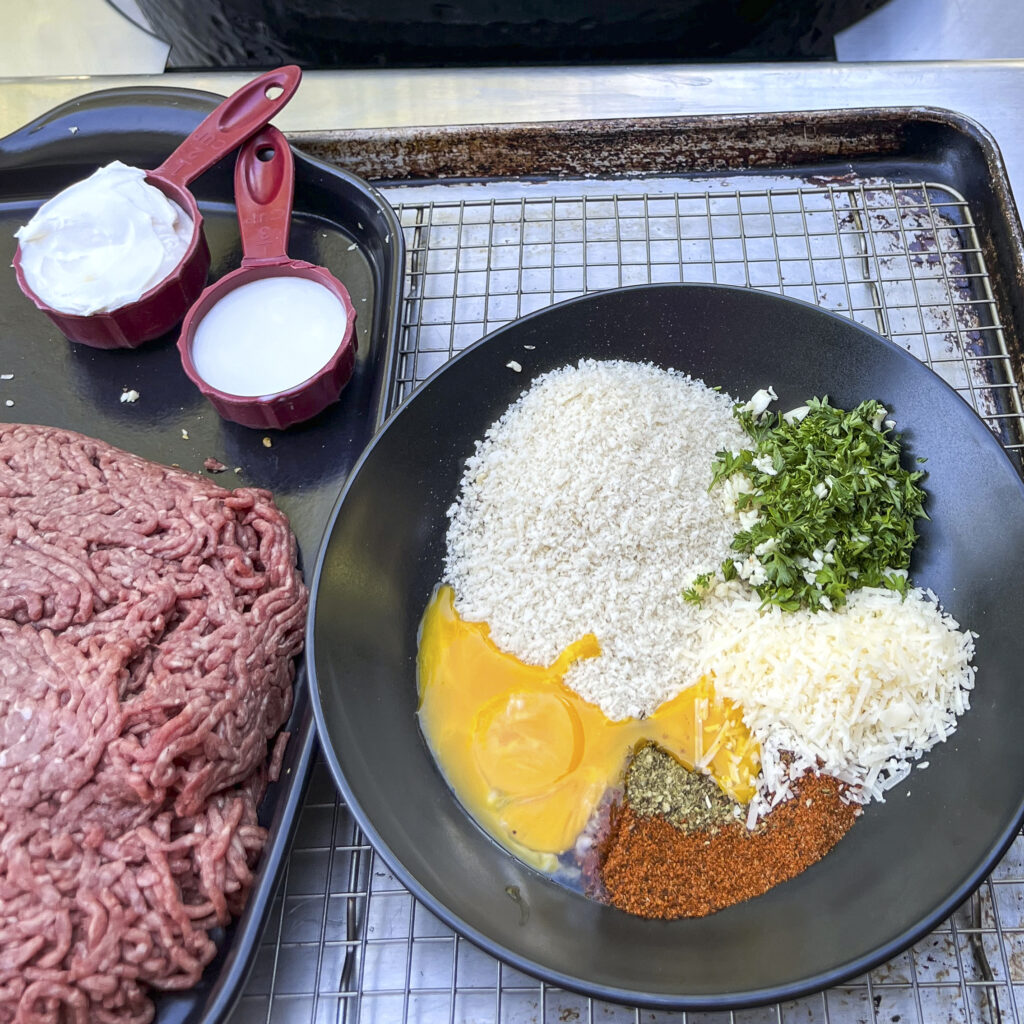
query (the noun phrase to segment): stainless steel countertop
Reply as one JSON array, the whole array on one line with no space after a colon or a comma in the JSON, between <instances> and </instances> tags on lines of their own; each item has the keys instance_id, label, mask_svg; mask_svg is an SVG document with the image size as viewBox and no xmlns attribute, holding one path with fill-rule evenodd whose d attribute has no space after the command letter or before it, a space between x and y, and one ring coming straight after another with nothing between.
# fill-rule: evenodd
<instances>
[{"instance_id":1,"label":"stainless steel countertop","mask_svg":"<svg viewBox=\"0 0 1024 1024\"><path fill-rule=\"evenodd\" d=\"M332 129L547 121L717 113L781 111L876 106L931 106L952 109L981 123L997 139L1017 195L1024 195L1024 60L919 62L621 66L617 67L307 71L299 92L275 123L286 132ZM227 94L253 76L235 71L135 76L0 79L0 137L60 103L90 91L126 86L166 84Z\"/></svg>"}]
</instances>

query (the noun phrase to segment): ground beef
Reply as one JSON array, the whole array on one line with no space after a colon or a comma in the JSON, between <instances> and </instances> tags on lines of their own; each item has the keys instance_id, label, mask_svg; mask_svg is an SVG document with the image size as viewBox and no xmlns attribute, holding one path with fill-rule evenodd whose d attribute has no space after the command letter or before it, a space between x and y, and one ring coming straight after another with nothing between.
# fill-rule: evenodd
<instances>
[{"instance_id":1,"label":"ground beef","mask_svg":"<svg viewBox=\"0 0 1024 1024\"><path fill-rule=\"evenodd\" d=\"M210 932L240 912L265 836L255 813L269 775L280 763L280 741L270 744L290 713L295 656L301 649L306 599L289 525L267 491L245 488L229 492L207 479L155 464L72 432L37 426L0 425L0 1022L145 1022L154 1015L147 987L175 990L193 985L216 952Z\"/></svg>"}]
</instances>

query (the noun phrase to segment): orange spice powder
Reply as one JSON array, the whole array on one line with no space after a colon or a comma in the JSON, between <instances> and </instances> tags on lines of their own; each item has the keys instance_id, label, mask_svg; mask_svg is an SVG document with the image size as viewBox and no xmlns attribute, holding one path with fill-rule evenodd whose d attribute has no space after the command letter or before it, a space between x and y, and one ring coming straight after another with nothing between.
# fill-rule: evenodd
<instances>
[{"instance_id":1,"label":"orange spice powder","mask_svg":"<svg viewBox=\"0 0 1024 1024\"><path fill-rule=\"evenodd\" d=\"M795 876L827 854L852 826L861 809L841 800L840 784L830 776L807 774L794 786L795 795L772 811L752 832L740 821L712 831L686 833L668 823L663 816L640 817L627 803L616 811L602 853L601 876L609 902L620 909L646 918L700 917L761 894L779 883Z\"/></svg>"}]
</instances>

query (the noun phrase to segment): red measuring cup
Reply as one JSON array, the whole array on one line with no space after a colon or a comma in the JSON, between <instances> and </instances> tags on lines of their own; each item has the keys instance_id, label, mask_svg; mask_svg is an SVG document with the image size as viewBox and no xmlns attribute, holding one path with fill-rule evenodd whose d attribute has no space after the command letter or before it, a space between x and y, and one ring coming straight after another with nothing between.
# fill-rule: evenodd
<instances>
[{"instance_id":1,"label":"red measuring cup","mask_svg":"<svg viewBox=\"0 0 1024 1024\"><path fill-rule=\"evenodd\" d=\"M285 66L258 76L218 105L158 168L146 172L146 180L179 205L193 220L193 233L186 252L174 270L136 300L113 310L83 315L65 313L48 306L27 283L21 263L21 246L16 251L13 263L19 287L70 340L101 348L132 348L161 335L179 323L205 285L210 259L198 205L187 185L278 115L294 94L302 77L298 66Z\"/></svg>"},{"instance_id":2,"label":"red measuring cup","mask_svg":"<svg viewBox=\"0 0 1024 1024\"><path fill-rule=\"evenodd\" d=\"M318 414L336 400L353 373L356 349L355 310L345 287L328 269L286 256L294 187L294 164L287 140L269 125L242 147L236 165L234 186L243 251L242 265L206 289L184 319L178 345L185 372L224 418L250 427L282 429ZM327 310L323 319L311 320L313 308ZM210 371L211 356L215 356L216 375ZM319 339L314 346L305 344L314 336Z\"/></svg>"}]
</instances>

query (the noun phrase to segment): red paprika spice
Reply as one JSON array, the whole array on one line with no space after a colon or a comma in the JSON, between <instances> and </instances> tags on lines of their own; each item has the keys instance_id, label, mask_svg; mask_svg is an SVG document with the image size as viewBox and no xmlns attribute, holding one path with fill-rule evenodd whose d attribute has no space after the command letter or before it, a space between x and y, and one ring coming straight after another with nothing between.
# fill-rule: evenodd
<instances>
[{"instance_id":1,"label":"red paprika spice","mask_svg":"<svg viewBox=\"0 0 1024 1024\"><path fill-rule=\"evenodd\" d=\"M640 816L626 802L614 815L609 836L602 851L601 876L608 900L619 909L648 918L700 917L763 893L773 886L795 876L829 852L853 824L860 807L842 802L839 782L828 776L808 773L794 786L795 795L768 814L754 831L748 830L743 822L721 826L715 830L687 833L669 824L662 815Z\"/></svg>"}]
</instances>

